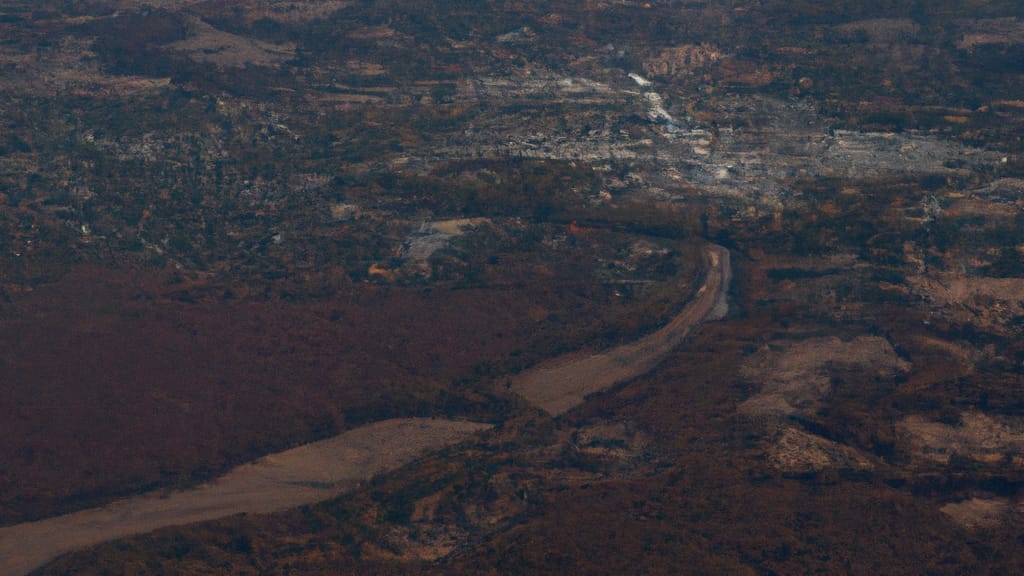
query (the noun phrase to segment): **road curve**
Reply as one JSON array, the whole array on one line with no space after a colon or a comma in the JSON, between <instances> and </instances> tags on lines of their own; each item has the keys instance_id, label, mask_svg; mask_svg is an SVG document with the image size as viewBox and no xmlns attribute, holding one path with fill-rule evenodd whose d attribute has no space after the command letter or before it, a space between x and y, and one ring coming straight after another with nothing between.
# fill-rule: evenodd
<instances>
[{"instance_id":1,"label":"road curve","mask_svg":"<svg viewBox=\"0 0 1024 576\"><path fill-rule=\"evenodd\" d=\"M511 389L531 403L554 415L559 415L582 403L586 396L640 376L654 368L703 321L722 318L728 310L727 293L731 277L730 252L721 246L709 245L704 249L705 278L694 299L665 326L653 333L636 341L594 355L584 356L574 353L554 359L522 373L511 381Z\"/></svg>"},{"instance_id":2,"label":"road curve","mask_svg":"<svg viewBox=\"0 0 1024 576\"><path fill-rule=\"evenodd\" d=\"M269 513L330 499L379 473L403 466L426 452L450 445L491 426L486 424L428 419L395 419L373 423L328 439L267 456L234 469L219 479L191 490L169 493L151 493L116 501L106 506L42 520L0 528L0 576L22 576L64 553L112 540L165 527L215 519L242 513Z\"/></svg>"}]
</instances>

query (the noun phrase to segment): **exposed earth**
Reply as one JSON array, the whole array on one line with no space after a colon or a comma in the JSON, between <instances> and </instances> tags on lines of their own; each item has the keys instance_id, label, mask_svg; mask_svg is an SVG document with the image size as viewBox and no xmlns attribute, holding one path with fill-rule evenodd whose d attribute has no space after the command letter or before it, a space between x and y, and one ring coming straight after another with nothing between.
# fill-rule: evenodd
<instances>
[{"instance_id":1,"label":"exposed earth","mask_svg":"<svg viewBox=\"0 0 1024 576\"><path fill-rule=\"evenodd\" d=\"M516 376L508 385L511 390L552 415L559 415L581 404L587 396L635 378L651 370L679 345L702 320L722 318L727 312L727 294L731 272L728 250L718 246L712 246L705 249L704 281L697 291L693 301L688 303L681 313L655 332L635 342L591 355L575 354L569 357L558 357Z\"/></svg>"},{"instance_id":2,"label":"exposed earth","mask_svg":"<svg viewBox=\"0 0 1024 576\"><path fill-rule=\"evenodd\" d=\"M21 576L61 554L107 541L170 526L189 524L239 514L264 514L331 499L382 473L403 466L424 453L464 439L467 435L491 428L488 424L438 419L395 419L375 422L331 438L270 455L234 469L227 474L191 490L166 493L149 493L115 502L107 506L43 520L0 528L0 576ZM727 311L726 296L731 273L728 251L716 245L705 248L704 282L682 312L662 328L634 343L626 344L578 361L575 357L555 359L556 371L543 365L524 371L513 390L544 410L557 414L583 402L586 396L641 375L653 368L703 320L721 318Z\"/></svg>"},{"instance_id":3,"label":"exposed earth","mask_svg":"<svg viewBox=\"0 0 1024 576\"><path fill-rule=\"evenodd\" d=\"M367 480L341 497L282 511L170 526L62 555L37 573L341 574L676 573L1012 574L1024 567L1024 399L1024 65L1024 5L1012 0L670 1L521 2L8 0L0 8L0 526L14 526L99 508L144 494L193 490L250 461L396 419L425 418L488 424L491 430ZM699 292L708 243L729 250L728 314L696 331L683 330L718 305Z\"/></svg>"},{"instance_id":4,"label":"exposed earth","mask_svg":"<svg viewBox=\"0 0 1024 576\"><path fill-rule=\"evenodd\" d=\"M189 524L239 514L264 514L330 499L383 472L406 464L424 453L464 439L467 435L487 429L487 425L464 422L422 419L383 420L338 436L271 455L232 470L226 475L190 491L146 494L115 502L103 508L86 510L68 515L0 529L0 574L11 576L26 574L60 554L110 540L169 526Z\"/></svg>"}]
</instances>

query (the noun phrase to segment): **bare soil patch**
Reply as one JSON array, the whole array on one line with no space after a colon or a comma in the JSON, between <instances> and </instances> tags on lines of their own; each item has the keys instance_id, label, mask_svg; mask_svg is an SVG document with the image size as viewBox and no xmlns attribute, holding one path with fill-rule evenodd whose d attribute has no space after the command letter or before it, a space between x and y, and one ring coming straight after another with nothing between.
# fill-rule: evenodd
<instances>
[{"instance_id":1,"label":"bare soil patch","mask_svg":"<svg viewBox=\"0 0 1024 576\"><path fill-rule=\"evenodd\" d=\"M85 267L71 271L65 279L16 297L0 322L0 381L5 385L0 404L0 524L11 524L98 506L120 497L161 486L194 485L217 476L242 463L366 423L396 417L441 415L434 404L435 393L485 360L508 357L516 349L525 347L547 324L528 316L534 306L559 313L575 295L535 283L512 290L465 289L454 291L355 285L329 300L297 302L218 297L219 288L192 287L197 303L176 300L179 285L155 275Z\"/></svg>"},{"instance_id":2,"label":"bare soil patch","mask_svg":"<svg viewBox=\"0 0 1024 576\"><path fill-rule=\"evenodd\" d=\"M852 368L886 378L909 368L909 364L898 357L891 345L886 339L874 336L861 336L845 342L837 337L811 338L787 345L781 350L765 349L749 358L743 367L742 374L747 378L761 383L761 391L740 405L740 410L744 413L761 416L782 416L812 409L828 394L832 386L827 371L831 367Z\"/></svg>"},{"instance_id":3,"label":"bare soil patch","mask_svg":"<svg viewBox=\"0 0 1024 576\"><path fill-rule=\"evenodd\" d=\"M955 457L966 458L979 462L997 466L1005 470L1024 469L1024 422L1013 418L989 415L979 411L970 410L961 414L958 425L929 420L919 415L911 415L902 419L897 427L901 444L912 455L946 465Z\"/></svg>"},{"instance_id":4,"label":"bare soil patch","mask_svg":"<svg viewBox=\"0 0 1024 576\"><path fill-rule=\"evenodd\" d=\"M0 529L0 576L12 576L24 574L63 553L109 540L146 532L166 526L194 523L243 513L262 514L329 499L384 471L405 465L425 452L458 442L473 433L489 428L487 424L427 419L396 419L374 423L331 438L268 456L236 468L220 479L184 492L150 493L112 503L104 507Z\"/></svg>"},{"instance_id":5,"label":"bare soil patch","mask_svg":"<svg viewBox=\"0 0 1024 576\"><path fill-rule=\"evenodd\" d=\"M950 503L940 507L941 511L963 527L970 529L987 528L1000 524L1010 510L1009 500L1002 498L971 498L963 501Z\"/></svg>"},{"instance_id":6,"label":"bare soil patch","mask_svg":"<svg viewBox=\"0 0 1024 576\"><path fill-rule=\"evenodd\" d=\"M800 475L830 470L865 470L873 467L871 461L852 448L793 427L787 427L769 450L767 458L770 465L785 473Z\"/></svg>"},{"instance_id":7,"label":"bare soil patch","mask_svg":"<svg viewBox=\"0 0 1024 576\"><path fill-rule=\"evenodd\" d=\"M1016 278L968 277L956 274L948 274L937 277L915 276L907 279L912 290L925 298L933 310L955 322L969 323L983 329L998 333L1003 332L1012 332L1016 319L1024 315L1024 278Z\"/></svg>"},{"instance_id":8,"label":"bare soil patch","mask_svg":"<svg viewBox=\"0 0 1024 576\"><path fill-rule=\"evenodd\" d=\"M294 46L277 45L229 33L216 28L199 19L195 19L190 23L192 35L187 39L168 45L168 49L184 53L194 60L211 62L220 66L241 67L248 65L271 66L279 64L294 57Z\"/></svg>"},{"instance_id":9,"label":"bare soil patch","mask_svg":"<svg viewBox=\"0 0 1024 576\"><path fill-rule=\"evenodd\" d=\"M724 296L730 280L729 251L717 246L706 248L705 259L707 269L705 282L697 292L696 298L663 328L635 342L597 354L586 356L574 353L543 364L514 379L511 384L511 389L532 403L553 415L559 415L582 403L586 396L632 379L649 371L659 364L665 356L680 344L702 320L724 316L725 309Z\"/></svg>"}]
</instances>

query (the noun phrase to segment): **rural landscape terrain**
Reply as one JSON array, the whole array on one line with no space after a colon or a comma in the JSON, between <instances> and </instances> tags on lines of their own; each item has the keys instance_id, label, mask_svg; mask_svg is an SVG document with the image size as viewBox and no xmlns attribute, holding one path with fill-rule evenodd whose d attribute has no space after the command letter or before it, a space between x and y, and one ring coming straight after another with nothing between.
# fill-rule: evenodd
<instances>
[{"instance_id":1,"label":"rural landscape terrain","mask_svg":"<svg viewBox=\"0 0 1024 576\"><path fill-rule=\"evenodd\" d=\"M4 573L75 574L1012 574L1024 568L1024 5L1011 0L702 0L499 2L356 0L0 0L0 555L21 554L23 541L62 541ZM66 519L117 527L81 540L53 536ZM238 509L218 494L240 494Z\"/></svg>"}]
</instances>

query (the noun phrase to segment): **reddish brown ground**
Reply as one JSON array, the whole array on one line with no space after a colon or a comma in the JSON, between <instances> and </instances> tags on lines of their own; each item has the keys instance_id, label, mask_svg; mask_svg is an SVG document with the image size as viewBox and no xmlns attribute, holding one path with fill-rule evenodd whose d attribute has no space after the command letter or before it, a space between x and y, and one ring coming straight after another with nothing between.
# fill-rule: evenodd
<instances>
[{"instance_id":1,"label":"reddish brown ground","mask_svg":"<svg viewBox=\"0 0 1024 576\"><path fill-rule=\"evenodd\" d=\"M886 484L884 475L862 478L823 475L813 478L785 478L764 464L760 426L736 416L736 407L747 395L735 374L742 358L761 332L744 319L705 325L689 344L669 357L659 369L615 392L594 398L554 423L546 419L519 421L476 446L426 462L416 468L373 483L366 489L336 501L260 519L230 519L183 529L168 529L58 560L45 573L101 573L105 566L126 566L148 572L342 574L805 574L917 574L1006 573L1020 563L1011 553L1014 530L976 534L960 529L928 499ZM604 422L623 422L639 429L651 443L627 468L609 467L607 460L577 456L559 441L573 430ZM411 560L409 551L438 541L437 529L453 533L459 551L437 562ZM400 511L412 501L410 517Z\"/></svg>"},{"instance_id":2,"label":"reddish brown ground","mask_svg":"<svg viewBox=\"0 0 1024 576\"><path fill-rule=\"evenodd\" d=\"M514 289L433 289L355 284L338 290L333 298L301 303L230 298L223 287L184 284L170 272L127 272L81 266L57 282L14 297L0 321L0 414L0 524L13 523L101 503L114 496L154 486L191 484L245 461L366 422L394 416L430 415L445 407L437 402L437 392L456 378L471 376L482 362L511 357L526 360L549 313L586 314L573 285L522 283ZM450 409L465 411L464 402Z\"/></svg>"},{"instance_id":3,"label":"reddish brown ground","mask_svg":"<svg viewBox=\"0 0 1024 576\"><path fill-rule=\"evenodd\" d=\"M330 499L350 490L380 473L398 468L419 458L423 453L443 448L489 428L487 424L432 418L385 420L359 427L331 438L274 454L236 468L211 482L187 491L149 493L116 501L110 505L38 521L0 528L0 576L22 576L65 552L87 548L98 543L171 526L184 525L237 515L262 514L294 508Z\"/></svg>"}]
</instances>

